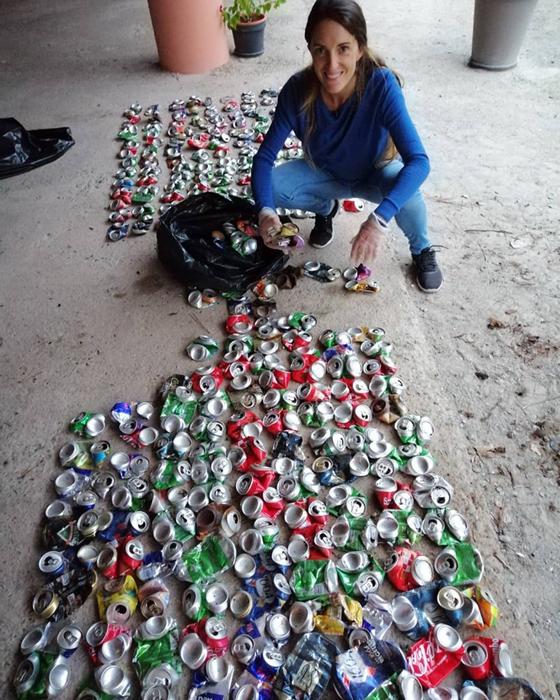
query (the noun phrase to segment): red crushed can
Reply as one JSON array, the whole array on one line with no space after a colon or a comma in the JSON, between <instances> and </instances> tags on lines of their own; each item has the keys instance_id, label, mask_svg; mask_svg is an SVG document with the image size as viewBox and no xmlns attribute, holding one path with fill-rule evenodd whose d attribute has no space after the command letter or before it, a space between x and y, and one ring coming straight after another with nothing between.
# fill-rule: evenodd
<instances>
[{"instance_id":1,"label":"red crushed can","mask_svg":"<svg viewBox=\"0 0 560 700\"><path fill-rule=\"evenodd\" d=\"M488 678L490 674L490 659L487 646L475 637L465 640L462 661L466 674L473 680L480 680Z\"/></svg>"},{"instance_id":2,"label":"red crushed can","mask_svg":"<svg viewBox=\"0 0 560 700\"><path fill-rule=\"evenodd\" d=\"M411 570L414 561L419 555L419 553L410 549L403 547L396 547L392 553L388 563L385 568L387 577L396 588L401 591L408 591L419 586L412 576Z\"/></svg>"},{"instance_id":3,"label":"red crushed can","mask_svg":"<svg viewBox=\"0 0 560 700\"><path fill-rule=\"evenodd\" d=\"M98 666L103 663L99 658L98 653L101 646L105 643L114 639L122 633L130 634L130 628L118 625L113 625L104 621L100 621L91 625L86 632L84 639L84 646L93 663Z\"/></svg>"},{"instance_id":4,"label":"red crushed can","mask_svg":"<svg viewBox=\"0 0 560 700\"><path fill-rule=\"evenodd\" d=\"M279 386L279 388L284 389L288 388L289 382L290 384L291 374L289 370L280 366L278 366L273 369L273 374L275 379Z\"/></svg>"},{"instance_id":5,"label":"red crushed can","mask_svg":"<svg viewBox=\"0 0 560 700\"><path fill-rule=\"evenodd\" d=\"M210 375L214 380L216 384L216 388L220 387L224 380L224 375L223 373L218 366L213 366L212 371L211 370Z\"/></svg>"},{"instance_id":6,"label":"red crushed can","mask_svg":"<svg viewBox=\"0 0 560 700\"><path fill-rule=\"evenodd\" d=\"M390 374L394 374L397 372L397 368L393 361L390 357L386 356L380 356L378 359L382 367L383 374L387 375Z\"/></svg>"},{"instance_id":7,"label":"red crushed can","mask_svg":"<svg viewBox=\"0 0 560 700\"><path fill-rule=\"evenodd\" d=\"M371 410L368 405L362 404L358 404L353 408L354 423L361 427L366 427L370 423L372 419L372 415Z\"/></svg>"},{"instance_id":8,"label":"red crushed can","mask_svg":"<svg viewBox=\"0 0 560 700\"><path fill-rule=\"evenodd\" d=\"M359 199L345 199L342 204L344 210L348 212L357 213L363 211L365 206L363 201Z\"/></svg>"},{"instance_id":9,"label":"red crushed can","mask_svg":"<svg viewBox=\"0 0 560 700\"><path fill-rule=\"evenodd\" d=\"M485 645L488 651L489 661L490 675L507 678L513 677L513 673L511 657L508 647L504 640L494 638L482 637L478 637L476 640Z\"/></svg>"},{"instance_id":10,"label":"red crushed can","mask_svg":"<svg viewBox=\"0 0 560 700\"><path fill-rule=\"evenodd\" d=\"M124 421L119 427L120 438L134 448L138 448L138 438L140 433L144 427L144 425L134 419L129 419L131 420Z\"/></svg>"},{"instance_id":11,"label":"red crushed can","mask_svg":"<svg viewBox=\"0 0 560 700\"><path fill-rule=\"evenodd\" d=\"M283 429L282 418L280 413L275 411L271 411L264 415L263 424L269 433L276 435L280 433Z\"/></svg>"},{"instance_id":12,"label":"red crushed can","mask_svg":"<svg viewBox=\"0 0 560 700\"><path fill-rule=\"evenodd\" d=\"M198 622L198 633L201 639L206 643L208 650L208 659L220 657L227 653L229 646L229 641L227 635L227 629L224 620L214 617L209 617Z\"/></svg>"},{"instance_id":13,"label":"red crushed can","mask_svg":"<svg viewBox=\"0 0 560 700\"><path fill-rule=\"evenodd\" d=\"M298 393L304 401L312 403L326 400L322 391L318 388L316 384L306 382L298 389Z\"/></svg>"},{"instance_id":14,"label":"red crushed can","mask_svg":"<svg viewBox=\"0 0 560 700\"><path fill-rule=\"evenodd\" d=\"M374 492L377 500L381 508L384 509L390 508L392 504L393 498L398 489L398 485L396 481L393 477L381 477L374 483Z\"/></svg>"},{"instance_id":15,"label":"red crushed can","mask_svg":"<svg viewBox=\"0 0 560 700\"><path fill-rule=\"evenodd\" d=\"M200 393L204 393L212 389L216 389L220 387L224 380L224 374L218 366L204 366L196 369L192 376L192 382L194 390Z\"/></svg>"},{"instance_id":16,"label":"red crushed can","mask_svg":"<svg viewBox=\"0 0 560 700\"><path fill-rule=\"evenodd\" d=\"M267 451L265 446L263 442L258 438L252 437L248 437L246 442L246 446L248 450L255 458L258 464L262 463L265 459L267 455Z\"/></svg>"},{"instance_id":17,"label":"red crushed can","mask_svg":"<svg viewBox=\"0 0 560 700\"><path fill-rule=\"evenodd\" d=\"M219 366L223 373L229 378L233 378L235 375L235 371L240 372L240 368L243 367L246 373L249 371L250 365L248 359L243 355L237 359L229 362L225 360L221 360L218 366ZM232 374L232 367L234 372Z\"/></svg>"},{"instance_id":18,"label":"red crushed can","mask_svg":"<svg viewBox=\"0 0 560 700\"><path fill-rule=\"evenodd\" d=\"M426 636L414 644L410 650L407 659L409 672L417 678L424 688L435 688L460 665L464 651L463 643L457 631L453 627L443 624L437 624Z\"/></svg>"},{"instance_id":19,"label":"red crushed can","mask_svg":"<svg viewBox=\"0 0 560 700\"><path fill-rule=\"evenodd\" d=\"M310 551L310 559L330 559L333 554L333 544L329 533L321 528L315 534Z\"/></svg>"},{"instance_id":20,"label":"red crushed can","mask_svg":"<svg viewBox=\"0 0 560 700\"><path fill-rule=\"evenodd\" d=\"M283 499L275 500L267 500L265 496L263 499L265 503L261 512L261 517L266 517L270 518L274 520L281 514L284 508L284 503Z\"/></svg>"},{"instance_id":21,"label":"red crushed can","mask_svg":"<svg viewBox=\"0 0 560 700\"><path fill-rule=\"evenodd\" d=\"M255 465L259 465L262 461L256 454L250 442L256 438L245 438L247 439L240 440L237 444L237 446L242 448L246 455L246 459L242 465L237 467L237 470L244 472L251 471Z\"/></svg>"},{"instance_id":22,"label":"red crushed can","mask_svg":"<svg viewBox=\"0 0 560 700\"><path fill-rule=\"evenodd\" d=\"M258 495L263 493L270 485L277 475L273 470L268 470L264 473L256 473L246 474L239 479L247 479L249 482L248 487L242 491L242 495Z\"/></svg>"},{"instance_id":23,"label":"red crushed can","mask_svg":"<svg viewBox=\"0 0 560 700\"><path fill-rule=\"evenodd\" d=\"M120 575L134 570L139 567L142 563L144 552L142 543L137 539L131 536L130 536L123 540L120 547L120 559L118 567Z\"/></svg>"},{"instance_id":24,"label":"red crushed can","mask_svg":"<svg viewBox=\"0 0 560 700\"><path fill-rule=\"evenodd\" d=\"M232 414L229 419L227 425L227 433L229 438L235 441L240 438L243 426L255 420L258 420L255 414L245 411L239 411Z\"/></svg>"},{"instance_id":25,"label":"red crushed can","mask_svg":"<svg viewBox=\"0 0 560 700\"><path fill-rule=\"evenodd\" d=\"M108 545L100 551L97 560L97 567L100 573L107 579L113 579L117 577L118 554L116 548L111 545Z\"/></svg>"},{"instance_id":26,"label":"red crushed can","mask_svg":"<svg viewBox=\"0 0 560 700\"><path fill-rule=\"evenodd\" d=\"M272 469L268 468L264 470L259 469L258 473L254 473L255 476L263 486L263 492L267 490L270 487L277 476L276 472Z\"/></svg>"},{"instance_id":27,"label":"red crushed can","mask_svg":"<svg viewBox=\"0 0 560 700\"><path fill-rule=\"evenodd\" d=\"M229 335L244 335L250 332L253 328L253 324L250 318L244 314L235 315L229 316L226 322L226 330Z\"/></svg>"},{"instance_id":28,"label":"red crushed can","mask_svg":"<svg viewBox=\"0 0 560 700\"><path fill-rule=\"evenodd\" d=\"M298 383L303 384L308 381L308 366L305 360L302 356L296 356L292 361L290 365L291 374L293 381Z\"/></svg>"},{"instance_id":29,"label":"red crushed can","mask_svg":"<svg viewBox=\"0 0 560 700\"><path fill-rule=\"evenodd\" d=\"M297 332L294 341L294 345L296 348L309 347L312 341L312 337L310 333L301 331L303 332Z\"/></svg>"}]
</instances>

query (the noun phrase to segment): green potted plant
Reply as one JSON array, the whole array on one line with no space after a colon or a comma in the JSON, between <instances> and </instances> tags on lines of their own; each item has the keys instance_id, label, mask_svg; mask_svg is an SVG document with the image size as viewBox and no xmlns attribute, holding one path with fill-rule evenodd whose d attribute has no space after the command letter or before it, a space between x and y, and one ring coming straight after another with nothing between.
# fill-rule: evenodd
<instances>
[{"instance_id":1,"label":"green potted plant","mask_svg":"<svg viewBox=\"0 0 560 700\"><path fill-rule=\"evenodd\" d=\"M287 0L233 0L228 6L221 9L225 24L233 33L236 55L244 57L252 57L260 55L264 52L264 30L266 22L266 15L270 10L276 9Z\"/></svg>"}]
</instances>

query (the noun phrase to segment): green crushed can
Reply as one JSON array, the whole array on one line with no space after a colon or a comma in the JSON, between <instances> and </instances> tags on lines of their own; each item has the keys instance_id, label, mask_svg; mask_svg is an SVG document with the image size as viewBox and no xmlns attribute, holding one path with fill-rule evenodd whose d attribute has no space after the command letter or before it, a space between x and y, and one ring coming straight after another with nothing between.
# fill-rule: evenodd
<instances>
[{"instance_id":1,"label":"green crushed can","mask_svg":"<svg viewBox=\"0 0 560 700\"><path fill-rule=\"evenodd\" d=\"M305 560L297 563L294 567L290 581L291 587L295 594L297 600L304 601L314 599L325 602L329 600L330 593L336 592L338 585L338 580L335 564L330 560Z\"/></svg>"},{"instance_id":2,"label":"green crushed can","mask_svg":"<svg viewBox=\"0 0 560 700\"><path fill-rule=\"evenodd\" d=\"M482 578L484 571L484 565L482 557L479 551L471 543L457 543L446 547L436 558L434 562L434 570L451 586L457 586L469 584L478 584Z\"/></svg>"},{"instance_id":3,"label":"green crushed can","mask_svg":"<svg viewBox=\"0 0 560 700\"><path fill-rule=\"evenodd\" d=\"M42 651L40 652L34 652L28 656L21 662L16 671L14 679L14 684L18 698L21 700L39 700L47 697L47 682L49 670L53 665L57 657L56 655Z\"/></svg>"},{"instance_id":4,"label":"green crushed can","mask_svg":"<svg viewBox=\"0 0 560 700\"><path fill-rule=\"evenodd\" d=\"M86 424L94 414L86 412L81 412L71 421L70 426L72 431L83 437L86 435Z\"/></svg>"},{"instance_id":5,"label":"green crushed can","mask_svg":"<svg viewBox=\"0 0 560 700\"><path fill-rule=\"evenodd\" d=\"M160 414L160 418L171 414L179 416L184 420L186 425L189 425L196 413L198 403L196 397L193 396L185 401L181 400L174 392L170 392L167 396L163 407Z\"/></svg>"},{"instance_id":6,"label":"green crushed can","mask_svg":"<svg viewBox=\"0 0 560 700\"><path fill-rule=\"evenodd\" d=\"M182 558L186 568L190 581L197 583L200 581L208 581L229 569L233 564L232 560L235 555L235 547L229 538L225 537L208 536L203 542L192 549L184 553Z\"/></svg>"}]
</instances>

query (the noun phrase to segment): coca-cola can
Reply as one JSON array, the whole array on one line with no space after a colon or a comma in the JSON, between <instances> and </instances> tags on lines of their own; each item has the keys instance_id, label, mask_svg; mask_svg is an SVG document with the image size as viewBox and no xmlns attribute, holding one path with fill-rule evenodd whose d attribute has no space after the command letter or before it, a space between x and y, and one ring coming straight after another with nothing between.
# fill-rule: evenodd
<instances>
[{"instance_id":1,"label":"coca-cola can","mask_svg":"<svg viewBox=\"0 0 560 700\"><path fill-rule=\"evenodd\" d=\"M487 678L490 673L490 660L487 647L482 643L475 639L469 639L464 642L464 652L462 658L462 663L468 676L474 680L481 680Z\"/></svg>"},{"instance_id":2,"label":"coca-cola can","mask_svg":"<svg viewBox=\"0 0 560 700\"><path fill-rule=\"evenodd\" d=\"M391 506L394 496L398 489L396 480L392 477L382 477L374 482L374 491L377 499L382 509L386 509Z\"/></svg>"}]
</instances>

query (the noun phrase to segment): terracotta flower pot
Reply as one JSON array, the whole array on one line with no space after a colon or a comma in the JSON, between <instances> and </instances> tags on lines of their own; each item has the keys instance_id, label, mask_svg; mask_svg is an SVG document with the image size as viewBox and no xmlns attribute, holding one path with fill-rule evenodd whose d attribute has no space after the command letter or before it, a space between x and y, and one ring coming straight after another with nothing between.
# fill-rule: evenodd
<instances>
[{"instance_id":1,"label":"terracotta flower pot","mask_svg":"<svg viewBox=\"0 0 560 700\"><path fill-rule=\"evenodd\" d=\"M162 68L171 72L191 74L205 72L224 64L229 60L229 51L225 27L220 9L222 0L148 0L149 8L155 36L160 63Z\"/></svg>"},{"instance_id":2,"label":"terracotta flower pot","mask_svg":"<svg viewBox=\"0 0 560 700\"><path fill-rule=\"evenodd\" d=\"M253 57L261 55L264 51L264 33L266 22L265 15L255 21L243 23L239 23L233 33L235 48L235 54L242 57Z\"/></svg>"}]
</instances>

